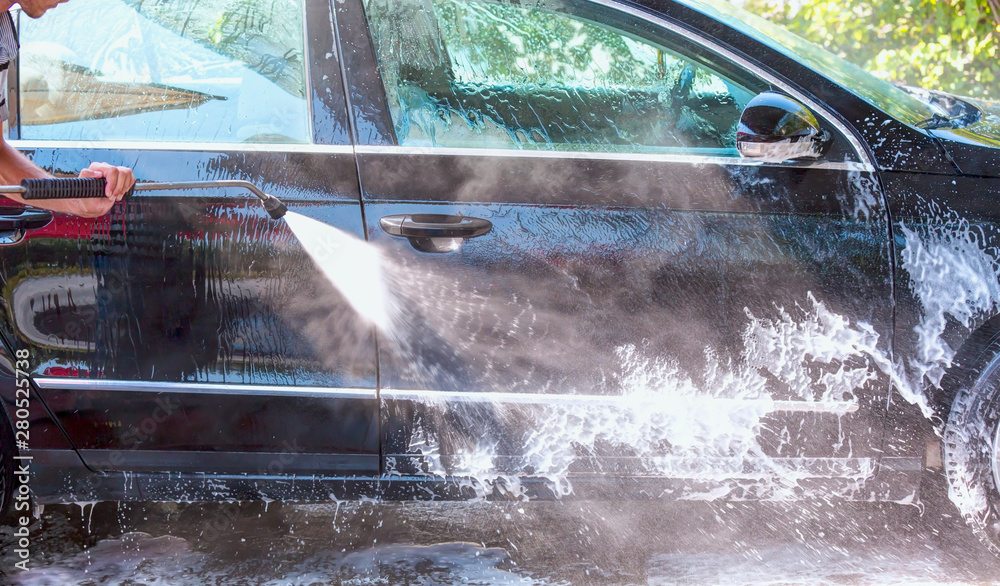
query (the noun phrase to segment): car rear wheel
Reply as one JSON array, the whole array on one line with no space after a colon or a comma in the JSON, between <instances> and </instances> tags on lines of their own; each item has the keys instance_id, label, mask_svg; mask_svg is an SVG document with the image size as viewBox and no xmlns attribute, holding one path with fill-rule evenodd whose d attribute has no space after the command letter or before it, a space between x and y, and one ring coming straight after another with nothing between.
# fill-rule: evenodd
<instances>
[{"instance_id":1,"label":"car rear wheel","mask_svg":"<svg viewBox=\"0 0 1000 586\"><path fill-rule=\"evenodd\" d=\"M944 465L949 487L949 496L978 537L994 555L1000 557L1000 357L996 357L972 384L962 387L955 397L943 435L943 449Z\"/></svg>"}]
</instances>

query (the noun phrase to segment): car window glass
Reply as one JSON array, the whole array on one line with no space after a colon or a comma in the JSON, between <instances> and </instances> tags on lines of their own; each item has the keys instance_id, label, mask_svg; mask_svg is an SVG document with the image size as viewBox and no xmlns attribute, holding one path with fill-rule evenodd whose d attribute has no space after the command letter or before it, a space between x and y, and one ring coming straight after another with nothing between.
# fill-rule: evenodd
<instances>
[{"instance_id":1,"label":"car window glass","mask_svg":"<svg viewBox=\"0 0 1000 586\"><path fill-rule=\"evenodd\" d=\"M307 104L302 0L100 0L77 0L54 9L38 20L20 17L19 106L21 137L27 139L309 143L310 128Z\"/></svg>"},{"instance_id":2,"label":"car window glass","mask_svg":"<svg viewBox=\"0 0 1000 586\"><path fill-rule=\"evenodd\" d=\"M656 44L594 21L557 11L479 0L366 0L366 10L399 144L403 145L623 152L687 151L735 157L735 131L742 108L757 92L666 46Z\"/></svg>"}]
</instances>

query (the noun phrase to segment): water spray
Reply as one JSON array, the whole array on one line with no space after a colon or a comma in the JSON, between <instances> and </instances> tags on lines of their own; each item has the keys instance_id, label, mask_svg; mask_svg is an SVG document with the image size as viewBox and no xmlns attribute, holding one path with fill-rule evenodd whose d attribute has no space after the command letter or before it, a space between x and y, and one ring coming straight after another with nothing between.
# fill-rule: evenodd
<instances>
[{"instance_id":1,"label":"water spray","mask_svg":"<svg viewBox=\"0 0 1000 586\"><path fill-rule=\"evenodd\" d=\"M8 186L0 186L0 193L16 193L26 200L70 199L85 198L105 198L106 178L29 178L21 181L20 185ZM139 191L186 190L208 188L242 188L248 190L260 199L264 208L272 219L281 219L288 209L279 199L262 191L250 182L239 180L209 181L137 183L125 194L126 198Z\"/></svg>"},{"instance_id":2,"label":"water spray","mask_svg":"<svg viewBox=\"0 0 1000 586\"><path fill-rule=\"evenodd\" d=\"M123 197L130 197L134 192L215 188L243 188L257 196L270 217L277 220L284 218L288 226L325 277L360 315L385 332L390 328L390 306L382 275L382 260L377 250L366 242L336 228L299 214L287 212L286 205L274 196L265 193L250 182L239 180L138 183ZM20 186L0 186L0 193L18 193L27 201L37 200L105 197L106 178L46 178L22 180ZM26 228L41 227L26 224ZM47 223L50 216L40 224Z\"/></svg>"}]
</instances>

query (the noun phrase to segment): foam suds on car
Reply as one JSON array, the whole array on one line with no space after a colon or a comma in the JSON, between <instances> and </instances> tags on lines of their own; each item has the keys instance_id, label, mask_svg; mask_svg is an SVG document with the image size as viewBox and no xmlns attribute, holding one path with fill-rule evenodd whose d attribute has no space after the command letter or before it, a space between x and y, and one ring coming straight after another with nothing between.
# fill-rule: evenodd
<instances>
[{"instance_id":1,"label":"foam suds on car","mask_svg":"<svg viewBox=\"0 0 1000 586\"><path fill-rule=\"evenodd\" d=\"M899 395L930 417L927 389L938 384L956 354L943 335L947 322L970 328L1000 305L999 269L986 237L962 222L934 226L898 227L906 242L899 257L921 311L912 352L892 359L878 333L869 325L835 313L811 293L792 307L774 306L769 315L748 315L739 355L725 358L705 347L706 361L692 373L690 364L631 344L617 348L619 367L606 382L617 390L614 401L546 402L541 395L531 404L494 402L458 407L433 397L420 406L427 416L415 420L409 452L422 455L426 474L467 478L475 491L484 495L498 489L521 494L520 477L547 478L554 493L568 495L574 462L609 445L629 446L648 474L719 481L777 480L771 499L796 488L798 481L811 475L806 461L800 469L792 458L779 461L763 454L759 441L763 418L778 410L772 391L776 383L802 404L858 406L853 391L884 375ZM463 323L471 319L507 327L506 336L516 340L519 330L547 328L546 319L528 300L495 298L488 292L462 287L462 277L402 256L384 255L371 244L321 222L290 212L287 223L325 276L360 314L385 333L386 351L403 357L405 377L428 383L427 389L469 388L447 353L476 350L476 340L462 339ZM518 449L502 448L485 428L504 421L533 421ZM874 473L874 460L850 457L836 475L862 481ZM442 416L451 419L454 429L436 429L428 423ZM423 348L432 339L442 340L430 357ZM720 494L689 494L689 498L720 498L729 493L723 489ZM488 358L479 367L486 377L494 366ZM579 390L581 398L594 398L591 391ZM465 431L476 429L481 433L464 438ZM512 387L508 392L539 392ZM818 379L815 365L826 365Z\"/></svg>"},{"instance_id":2,"label":"foam suds on car","mask_svg":"<svg viewBox=\"0 0 1000 586\"><path fill-rule=\"evenodd\" d=\"M409 448L422 456L430 474L471 478L478 493L489 494L498 488L518 494L522 474L548 479L557 495L573 492L569 480L575 461L608 445L630 446L647 473L663 476L739 482L765 478L778 479L770 498L780 498L810 472L795 467L793 461L767 458L757 442L763 418L775 410L772 390L777 383L806 404L857 403L853 391L881 376L889 378L896 393L930 418L932 414L928 393L952 364L956 350L949 346L944 327L951 323L971 330L1000 307L1000 271L990 239L963 221L943 219L941 225L898 227L906 242L899 255L912 294L920 304L919 320L912 328L914 342L898 348L893 360L877 332L868 324L834 313L812 294L793 307L774 307L771 315L747 315L741 355L730 359L716 358L708 347L703 372L690 372L691 365L630 345L617 348L621 369L606 383L621 390L612 402L547 402L543 398L530 405L496 403L476 408L458 407L430 398L422 406L430 415L417 421ZM519 471L500 464L506 455L486 433L474 438L455 438L455 430L435 429L433 422L442 418L468 419L468 429L483 429L482 422L530 420L534 422L519 451ZM874 460L858 458L836 474L862 480L874 473ZM508 322L511 328L545 326L527 305ZM496 300L463 298L466 314L498 306ZM724 487L719 494L689 494L689 498L719 498L732 495ZM817 380L814 367L819 363L827 366ZM423 305L439 305L441 300L421 299Z\"/></svg>"},{"instance_id":3,"label":"foam suds on car","mask_svg":"<svg viewBox=\"0 0 1000 586\"><path fill-rule=\"evenodd\" d=\"M487 430L465 445L451 437L445 439L452 451L443 458L440 431L417 422L409 449L423 455L430 474L468 478L472 489L485 496L499 490L519 495L522 475L545 478L556 495L572 494L571 474L577 462L612 445L629 449L643 474L723 483L717 491L701 492L696 488L674 497L703 500L735 496L741 484L767 483L771 499L791 498L800 480L810 476L813 463L809 458L771 458L764 453L758 439L764 417L783 408L773 398L770 390L776 381L788 388L805 405L838 407L843 416L858 406L852 391L876 378L876 361L866 359L878 354L878 335L865 324L856 325L833 313L811 295L805 305L788 310L777 308L778 315L768 320L752 316L744 332L745 349L739 360L723 360L708 353L705 370L694 376L670 357L651 356L633 345L618 348L621 370L608 384L620 388L622 394L604 397L612 400L546 401L543 394L530 404L493 403L487 406L491 418L500 421L532 420L518 458L519 471L496 463L505 459ZM837 476L854 478L860 483L874 473L874 459L850 458L838 462ZM460 409L429 398L422 407L431 411L445 409L438 420L453 420L457 417L483 418L482 409ZM817 382L810 371L819 361L831 367Z\"/></svg>"},{"instance_id":4,"label":"foam suds on car","mask_svg":"<svg viewBox=\"0 0 1000 586\"><path fill-rule=\"evenodd\" d=\"M916 355L903 357L905 361L897 365L895 386L905 399L920 406L926 416L932 413L924 389L939 386L944 375L951 366L957 351L946 339L946 328L951 323L972 330L1000 308L1000 267L996 249L990 250L987 237L955 213L939 215L935 224L909 227L901 223L897 226L906 243L900 254L903 268L909 275L909 287L921 306L921 319L914 328Z\"/></svg>"}]
</instances>

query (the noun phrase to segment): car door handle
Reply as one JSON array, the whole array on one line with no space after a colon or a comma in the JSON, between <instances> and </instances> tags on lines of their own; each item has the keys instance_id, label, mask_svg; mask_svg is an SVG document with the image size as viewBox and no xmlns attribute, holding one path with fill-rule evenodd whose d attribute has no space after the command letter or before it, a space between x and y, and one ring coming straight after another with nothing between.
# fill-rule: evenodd
<instances>
[{"instance_id":1,"label":"car door handle","mask_svg":"<svg viewBox=\"0 0 1000 586\"><path fill-rule=\"evenodd\" d=\"M484 235L491 231L492 223L484 219L454 215L428 214L404 214L384 217L380 219L380 227L390 235L408 238L412 247L422 252L433 253L443 253L456 251L467 239Z\"/></svg>"},{"instance_id":2,"label":"car door handle","mask_svg":"<svg viewBox=\"0 0 1000 586\"><path fill-rule=\"evenodd\" d=\"M22 240L26 231L44 227L52 221L53 217L49 211L37 209L13 208L0 208L0 245L6 245L15 244Z\"/></svg>"},{"instance_id":3,"label":"car door handle","mask_svg":"<svg viewBox=\"0 0 1000 586\"><path fill-rule=\"evenodd\" d=\"M409 238L458 238L467 239L484 235L491 231L492 223L487 220L478 218L453 215L427 214L408 214L402 215L387 216L380 219L380 225L384 231L391 235Z\"/></svg>"}]
</instances>

